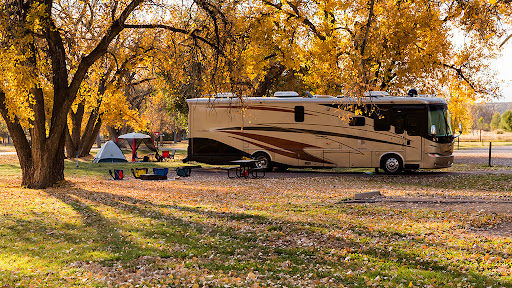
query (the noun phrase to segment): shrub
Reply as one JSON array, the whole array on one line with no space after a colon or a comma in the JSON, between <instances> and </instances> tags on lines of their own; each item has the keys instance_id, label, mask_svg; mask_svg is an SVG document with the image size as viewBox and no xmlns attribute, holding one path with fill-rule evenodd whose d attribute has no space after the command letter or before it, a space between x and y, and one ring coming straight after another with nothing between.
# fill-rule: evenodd
<instances>
[{"instance_id":1,"label":"shrub","mask_svg":"<svg viewBox=\"0 0 512 288\"><path fill-rule=\"evenodd\" d=\"M506 131L512 131L512 110L508 110L504 112L501 118L500 124L500 128Z\"/></svg>"},{"instance_id":2,"label":"shrub","mask_svg":"<svg viewBox=\"0 0 512 288\"><path fill-rule=\"evenodd\" d=\"M493 114L490 125L491 130L495 130L499 128L499 126L501 119L501 114L498 112L497 112Z\"/></svg>"}]
</instances>

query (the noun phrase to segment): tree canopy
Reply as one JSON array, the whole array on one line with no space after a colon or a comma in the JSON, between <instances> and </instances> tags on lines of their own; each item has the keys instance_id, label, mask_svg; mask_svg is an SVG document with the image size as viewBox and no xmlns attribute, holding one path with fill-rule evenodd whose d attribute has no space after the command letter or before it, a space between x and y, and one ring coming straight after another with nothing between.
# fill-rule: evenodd
<instances>
[{"instance_id":1,"label":"tree canopy","mask_svg":"<svg viewBox=\"0 0 512 288\"><path fill-rule=\"evenodd\" d=\"M358 96L366 90L384 90L401 94L413 86L428 94L446 95L455 111L465 111L462 105L483 96L490 97L500 92L489 66L489 60L497 56L497 48L511 21L509 1L455 0L417 1L385 0L361 0L223 1L195 0L186 3L158 0L105 1L87 0L5 0L0 5L0 110L15 144L23 173L23 184L30 187L46 187L63 179L64 146L73 151L85 151L102 122L121 118L135 126L144 124L129 95L136 85L148 81L158 91L166 91L176 107L183 105L183 98L230 90L240 95L262 96L282 87L296 87L318 93L340 94ZM455 32L464 37L460 44L453 39ZM465 115L455 113L461 122Z\"/></svg>"}]
</instances>

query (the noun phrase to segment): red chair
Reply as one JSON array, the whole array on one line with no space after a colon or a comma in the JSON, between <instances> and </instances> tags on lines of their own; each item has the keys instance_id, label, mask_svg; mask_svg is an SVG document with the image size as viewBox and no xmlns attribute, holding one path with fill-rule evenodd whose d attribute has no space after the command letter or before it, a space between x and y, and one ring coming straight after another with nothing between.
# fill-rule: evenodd
<instances>
[{"instance_id":1,"label":"red chair","mask_svg":"<svg viewBox=\"0 0 512 288\"><path fill-rule=\"evenodd\" d=\"M162 158L163 160L170 159L174 159L176 151L177 150L172 150L172 152L171 154L169 150L166 150L162 151Z\"/></svg>"}]
</instances>

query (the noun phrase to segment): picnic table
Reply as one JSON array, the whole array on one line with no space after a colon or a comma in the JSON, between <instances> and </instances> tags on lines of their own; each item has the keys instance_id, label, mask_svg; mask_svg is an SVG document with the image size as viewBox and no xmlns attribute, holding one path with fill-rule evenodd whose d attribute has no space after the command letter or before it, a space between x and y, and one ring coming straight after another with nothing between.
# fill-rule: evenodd
<instances>
[{"instance_id":1,"label":"picnic table","mask_svg":"<svg viewBox=\"0 0 512 288\"><path fill-rule=\"evenodd\" d=\"M248 177L257 178L263 178L265 175L265 169L258 168L256 164L259 161L254 159L247 160L239 160L231 161L229 162L238 165L238 167L228 168L227 170L228 174L228 178L250 178Z\"/></svg>"}]
</instances>

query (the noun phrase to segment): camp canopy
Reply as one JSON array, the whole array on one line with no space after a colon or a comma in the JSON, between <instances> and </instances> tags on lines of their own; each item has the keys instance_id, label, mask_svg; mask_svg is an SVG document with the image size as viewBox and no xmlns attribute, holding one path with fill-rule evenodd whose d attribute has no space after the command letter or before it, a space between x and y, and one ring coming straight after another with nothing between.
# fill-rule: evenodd
<instances>
[{"instance_id":1,"label":"camp canopy","mask_svg":"<svg viewBox=\"0 0 512 288\"><path fill-rule=\"evenodd\" d=\"M130 133L119 136L116 142L116 143L120 143L121 140L125 140L129 143L128 144L132 150L132 162L134 162L136 157L136 152L139 147L143 142L150 151L157 152L157 149L154 144L153 139L149 135L138 133Z\"/></svg>"},{"instance_id":2,"label":"camp canopy","mask_svg":"<svg viewBox=\"0 0 512 288\"><path fill-rule=\"evenodd\" d=\"M92 163L109 162L127 162L127 161L124 155L118 146L112 141L107 141L101 148L95 157Z\"/></svg>"}]
</instances>

